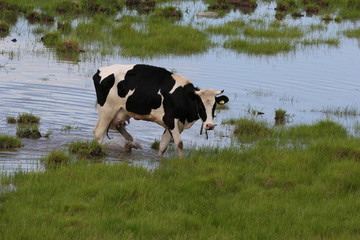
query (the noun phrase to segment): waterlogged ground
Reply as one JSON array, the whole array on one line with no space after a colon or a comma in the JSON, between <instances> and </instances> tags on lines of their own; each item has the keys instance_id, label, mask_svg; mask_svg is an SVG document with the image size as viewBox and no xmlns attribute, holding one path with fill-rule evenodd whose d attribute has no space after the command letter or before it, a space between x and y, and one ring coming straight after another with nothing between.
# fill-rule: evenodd
<instances>
[{"instance_id":1,"label":"waterlogged ground","mask_svg":"<svg viewBox=\"0 0 360 240\"><path fill-rule=\"evenodd\" d=\"M322 23L319 17L306 17L298 19L286 19L285 23L296 25L324 24L328 30L316 34L338 38L340 42L338 46L321 45L317 46L298 46L294 52L272 56L256 56L238 53L219 47L214 47L204 54L186 57L177 57L171 56L152 59L124 58L116 56L97 57L82 59L78 62L67 61L59 58L51 50L44 48L38 36L31 33L35 27L23 19L19 19L9 35L0 39L0 134L16 135L16 124L7 124L6 117L11 116L15 117L20 113L32 113L40 117L40 130L43 135L51 131L50 138L43 137L37 140L23 139L25 146L13 151L0 151L0 168L2 172L12 172L19 169L29 171L42 169L39 159L53 149L66 148L69 143L80 140L89 140L93 139L92 130L97 118L95 93L92 81L92 76L100 66L118 63L128 64L133 63L145 63L164 67L188 78L196 85L202 88L224 89L226 95L230 98L229 109L217 113L216 121L220 125L214 131L210 132L208 140L199 134L200 126L199 122L182 134L186 149L204 146L227 146L231 144L231 127L220 124L223 119L243 117L253 117L251 113L259 110L265 114L256 117L274 123L274 111L282 107L291 116L288 125L295 124L312 123L320 119L329 118L340 122L346 126L352 134L359 134L359 116L325 114L326 111L353 109L359 113L360 87L360 44L358 40L346 38L341 32L345 29L359 27L359 22L344 21L339 24L332 22L328 24ZM118 133L110 131L111 140L105 140L109 150L108 162L121 162L125 161L149 167L156 167L157 163L156 151L150 148L152 142L161 136L163 129L155 124L132 120L127 129L142 146L142 150L135 150L131 153L124 152L122 139ZM247 16L235 10L221 19L198 19L194 14L207 8L202 4L197 2L187 2L180 7L186 9L183 24L191 23L200 28L210 24L220 24L226 21L239 18L250 20L273 18L275 5L262 3L253 14ZM167 156L176 156L175 150L171 148ZM213 41L222 42L224 37L213 37Z\"/></svg>"}]
</instances>

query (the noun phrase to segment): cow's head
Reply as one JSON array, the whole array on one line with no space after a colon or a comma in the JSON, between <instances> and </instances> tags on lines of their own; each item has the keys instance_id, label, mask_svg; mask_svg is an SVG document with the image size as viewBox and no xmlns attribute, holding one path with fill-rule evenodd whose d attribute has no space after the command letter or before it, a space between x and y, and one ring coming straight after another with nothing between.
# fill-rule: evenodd
<instances>
[{"instance_id":1,"label":"cow's head","mask_svg":"<svg viewBox=\"0 0 360 240\"><path fill-rule=\"evenodd\" d=\"M203 128L206 130L213 130L216 125L213 121L215 109L217 104L224 104L228 102L229 101L228 97L224 95L218 96L224 92L224 90L220 91L216 91L211 89L203 89L201 90L195 91L195 94L199 97L197 102L198 106L198 112L199 116L203 122Z\"/></svg>"}]
</instances>

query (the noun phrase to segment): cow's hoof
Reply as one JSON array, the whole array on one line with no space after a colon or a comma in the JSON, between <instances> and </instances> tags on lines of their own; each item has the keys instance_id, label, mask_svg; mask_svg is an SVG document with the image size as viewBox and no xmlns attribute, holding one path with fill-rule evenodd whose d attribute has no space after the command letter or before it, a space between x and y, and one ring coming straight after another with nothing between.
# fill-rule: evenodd
<instances>
[{"instance_id":1,"label":"cow's hoof","mask_svg":"<svg viewBox=\"0 0 360 240\"><path fill-rule=\"evenodd\" d=\"M125 147L125 151L127 152L131 152L132 148L137 149L142 149L140 143L137 141L126 141Z\"/></svg>"}]
</instances>

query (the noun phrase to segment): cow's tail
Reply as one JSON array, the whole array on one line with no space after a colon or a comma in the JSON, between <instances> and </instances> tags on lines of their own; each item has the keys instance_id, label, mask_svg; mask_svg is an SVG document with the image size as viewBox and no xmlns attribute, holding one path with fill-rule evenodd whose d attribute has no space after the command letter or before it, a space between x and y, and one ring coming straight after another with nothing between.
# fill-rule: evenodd
<instances>
[{"instance_id":1,"label":"cow's tail","mask_svg":"<svg viewBox=\"0 0 360 240\"><path fill-rule=\"evenodd\" d=\"M111 140L112 139L109 135L109 130L111 126L112 122L110 122L109 126L107 127L106 136L109 137L107 138Z\"/></svg>"}]
</instances>

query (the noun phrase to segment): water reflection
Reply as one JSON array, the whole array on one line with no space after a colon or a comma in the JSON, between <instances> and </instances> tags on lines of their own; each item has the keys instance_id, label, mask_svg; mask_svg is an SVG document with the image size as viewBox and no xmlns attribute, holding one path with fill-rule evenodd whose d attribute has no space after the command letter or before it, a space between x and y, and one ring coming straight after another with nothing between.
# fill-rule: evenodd
<instances>
[{"instance_id":1,"label":"water reflection","mask_svg":"<svg viewBox=\"0 0 360 240\"><path fill-rule=\"evenodd\" d=\"M7 172L12 172L20 169L25 171L44 170L38 159L45 155L52 149L67 148L68 144L74 141L92 139L92 129L96 121L95 94L91 78L99 67L116 63L130 64L135 63L145 63L164 67L188 78L197 86L204 88L224 89L226 94L230 98L229 109L219 112L215 121L220 124L223 119L249 116L248 110L253 109L265 113L258 118L274 123L274 113L277 108L285 109L293 118L287 125L313 122L328 117L320 111L325 106L343 107L354 106L359 109L360 90L359 71L360 54L358 40L342 38L339 48L319 47L300 48L294 53L269 57L257 57L240 54L218 47L200 55L185 57L163 57L154 59L124 58L120 56L94 56L84 62L83 55L77 56L81 61L58 55L51 50L44 48L38 37L32 34L33 26L29 26L24 19L19 19L10 34L0 39L0 134L15 135L16 125L6 124L6 116L16 116L20 113L32 113L41 117L40 128L41 133L52 131L51 137L34 140L23 139L26 146L15 151L0 151L0 170ZM112 164L125 161L150 168L156 167L158 163L155 150L149 148L154 139L160 139L163 129L155 124L133 120L127 129L142 145L142 150L135 150L131 153L123 152L121 137L115 132L109 132L114 139L106 141L109 147L109 156L106 160ZM209 140L199 134L201 122L197 122L193 127L182 134L185 148L208 146L228 146L232 144L231 135L232 127L220 125L209 134ZM184 24L191 19L201 28L201 24L210 22L221 23L235 17L243 17L240 12L233 11L223 19L204 19L184 18ZM347 126L354 134L358 128L359 116L339 118L330 114L331 118ZM328 25L328 31L314 34L333 35L346 26L357 23L346 22L341 25ZM297 20L287 19L287 23L309 25L317 23L318 19L302 18ZM262 4L250 17L255 18L269 9L273 9L271 4ZM196 11L204 11L204 5L196 2L194 9L189 4L187 13L195 17ZM77 126L69 131L62 131L66 125ZM167 156L176 156L176 151L170 151ZM275 11L269 10L268 15L273 16ZM17 42L11 42L15 37Z\"/></svg>"}]
</instances>

